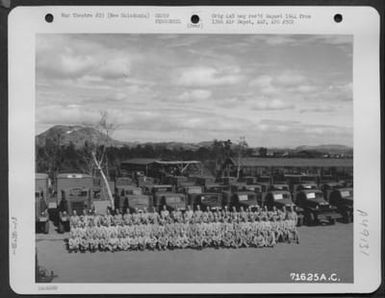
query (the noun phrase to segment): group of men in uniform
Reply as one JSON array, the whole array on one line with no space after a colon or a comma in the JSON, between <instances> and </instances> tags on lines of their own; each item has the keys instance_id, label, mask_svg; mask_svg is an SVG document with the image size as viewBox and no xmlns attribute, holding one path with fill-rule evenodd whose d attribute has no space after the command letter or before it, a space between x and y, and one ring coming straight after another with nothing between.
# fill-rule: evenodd
<instances>
[{"instance_id":1,"label":"group of men in uniform","mask_svg":"<svg viewBox=\"0 0 385 298\"><path fill-rule=\"evenodd\" d=\"M271 211L259 208L253 210L240 207L239 212L234 206L231 211L227 209L214 211L208 210L202 211L199 205L195 211L188 207L184 212L177 210L170 212L165 208L159 212L138 211L131 214L128 210L123 216L117 209L113 216L108 210L105 215L90 215L85 213L79 216L74 212L70 219L71 230L68 245L69 251L94 251L98 250L105 251L159 249L159 250L185 248L192 248L201 249L207 247L224 248L257 247L272 247L278 242L299 243L299 236L296 228L297 216L292 208L280 210L275 208Z\"/></svg>"}]
</instances>

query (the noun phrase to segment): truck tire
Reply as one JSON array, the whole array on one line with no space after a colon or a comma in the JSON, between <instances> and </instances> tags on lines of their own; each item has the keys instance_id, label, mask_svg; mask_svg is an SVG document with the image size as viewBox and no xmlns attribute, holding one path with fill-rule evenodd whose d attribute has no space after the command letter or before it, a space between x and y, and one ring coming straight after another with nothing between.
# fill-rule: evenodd
<instances>
[{"instance_id":1,"label":"truck tire","mask_svg":"<svg viewBox=\"0 0 385 298\"><path fill-rule=\"evenodd\" d=\"M329 220L329 224L331 225L335 225L336 221L334 218L330 218Z\"/></svg>"},{"instance_id":2,"label":"truck tire","mask_svg":"<svg viewBox=\"0 0 385 298\"><path fill-rule=\"evenodd\" d=\"M47 234L49 233L49 221L46 221L44 225L44 233Z\"/></svg>"},{"instance_id":3,"label":"truck tire","mask_svg":"<svg viewBox=\"0 0 385 298\"><path fill-rule=\"evenodd\" d=\"M59 220L58 225L58 231L59 233L63 233L64 231L64 227L63 223Z\"/></svg>"},{"instance_id":4,"label":"truck tire","mask_svg":"<svg viewBox=\"0 0 385 298\"><path fill-rule=\"evenodd\" d=\"M313 213L313 212L310 211L306 211L305 214L305 224L309 226L311 226L315 225L316 221L315 217Z\"/></svg>"}]
</instances>

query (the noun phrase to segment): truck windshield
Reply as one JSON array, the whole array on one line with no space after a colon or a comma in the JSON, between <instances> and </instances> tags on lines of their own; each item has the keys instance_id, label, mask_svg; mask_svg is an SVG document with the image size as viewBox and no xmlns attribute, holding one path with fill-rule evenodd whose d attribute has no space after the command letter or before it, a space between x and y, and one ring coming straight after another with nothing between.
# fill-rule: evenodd
<instances>
[{"instance_id":1,"label":"truck windshield","mask_svg":"<svg viewBox=\"0 0 385 298\"><path fill-rule=\"evenodd\" d=\"M190 194L198 194L202 193L202 191L201 187L190 187L187 189L187 193Z\"/></svg>"},{"instance_id":2,"label":"truck windshield","mask_svg":"<svg viewBox=\"0 0 385 298\"><path fill-rule=\"evenodd\" d=\"M202 196L201 199L202 201L209 202L217 202L218 200L218 196L212 195L204 195L206 196Z\"/></svg>"},{"instance_id":3,"label":"truck windshield","mask_svg":"<svg viewBox=\"0 0 385 298\"><path fill-rule=\"evenodd\" d=\"M149 205L149 198L147 197L139 197L135 198L132 198L130 199L130 203L133 205Z\"/></svg>"},{"instance_id":4,"label":"truck windshield","mask_svg":"<svg viewBox=\"0 0 385 298\"><path fill-rule=\"evenodd\" d=\"M166 200L167 203L172 204L178 203L182 203L183 201L181 197L167 197Z\"/></svg>"}]
</instances>

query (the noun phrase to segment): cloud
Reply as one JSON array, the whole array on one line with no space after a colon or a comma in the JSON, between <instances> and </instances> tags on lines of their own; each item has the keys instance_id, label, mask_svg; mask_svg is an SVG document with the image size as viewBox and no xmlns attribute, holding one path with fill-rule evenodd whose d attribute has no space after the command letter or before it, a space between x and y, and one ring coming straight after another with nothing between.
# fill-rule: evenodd
<instances>
[{"instance_id":1,"label":"cloud","mask_svg":"<svg viewBox=\"0 0 385 298\"><path fill-rule=\"evenodd\" d=\"M209 90L201 89L195 89L193 90L189 90L184 92L178 96L178 98L179 100L188 102L189 101L202 100L206 100L210 98L212 94L213 93Z\"/></svg>"},{"instance_id":2,"label":"cloud","mask_svg":"<svg viewBox=\"0 0 385 298\"><path fill-rule=\"evenodd\" d=\"M292 103L288 103L283 101L279 99L274 99L270 100L258 100L252 105L252 109L257 110L283 110L292 109L295 107Z\"/></svg>"},{"instance_id":3,"label":"cloud","mask_svg":"<svg viewBox=\"0 0 385 298\"><path fill-rule=\"evenodd\" d=\"M239 83L243 78L238 69L236 68L217 69L212 67L202 66L195 66L181 69L177 70L176 80L176 84L189 87L202 87L224 85L231 85Z\"/></svg>"}]
</instances>

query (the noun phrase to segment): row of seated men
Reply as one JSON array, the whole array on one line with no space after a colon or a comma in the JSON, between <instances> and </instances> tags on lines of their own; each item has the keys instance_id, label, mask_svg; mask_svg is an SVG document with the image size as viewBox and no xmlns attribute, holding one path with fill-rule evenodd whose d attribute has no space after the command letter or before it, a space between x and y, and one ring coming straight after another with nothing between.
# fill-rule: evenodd
<instances>
[{"instance_id":1,"label":"row of seated men","mask_svg":"<svg viewBox=\"0 0 385 298\"><path fill-rule=\"evenodd\" d=\"M299 243L299 236L297 231L295 221L287 219L276 221L239 221L222 222L218 221L206 222L171 222L163 225L155 224L147 224L106 226L72 227L68 241L68 251L117 251L155 249L159 250L189 248L200 249L208 247L219 248L266 247L274 247L278 242L295 243Z\"/></svg>"},{"instance_id":2,"label":"row of seated men","mask_svg":"<svg viewBox=\"0 0 385 298\"><path fill-rule=\"evenodd\" d=\"M199 204L194 212L189 206L186 211L175 210L170 213L165 206L161 212L150 212L139 210L133 213L128 212L121 214L118 209L113 214L107 209L106 215L83 214L79 216L75 210L70 219L70 227L107 226L135 225L142 224L158 224L162 225L173 222L182 223L199 223L222 222L243 222L266 221L275 221L292 220L297 223L298 217L294 209L290 206L287 210L284 206L282 210L275 208L268 212L267 208L257 208L253 210L249 208L246 210L241 206L238 212L235 207L231 210L226 209L222 210L209 210L201 211Z\"/></svg>"}]
</instances>

